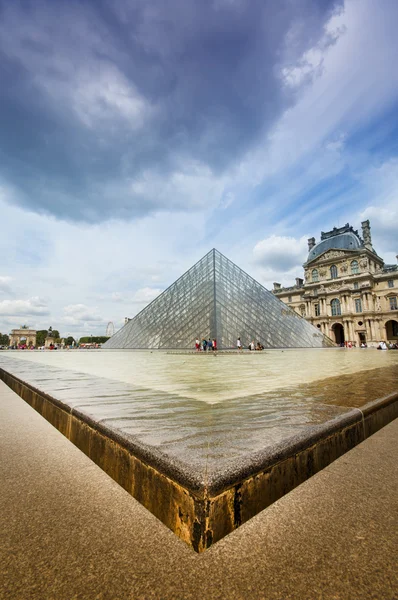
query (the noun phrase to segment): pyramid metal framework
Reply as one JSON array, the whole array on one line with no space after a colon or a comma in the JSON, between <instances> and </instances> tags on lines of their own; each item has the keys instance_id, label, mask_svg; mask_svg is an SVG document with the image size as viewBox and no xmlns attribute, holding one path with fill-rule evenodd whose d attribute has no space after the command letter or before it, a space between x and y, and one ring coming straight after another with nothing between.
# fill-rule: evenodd
<instances>
[{"instance_id":1,"label":"pyramid metal framework","mask_svg":"<svg viewBox=\"0 0 398 600\"><path fill-rule=\"evenodd\" d=\"M334 346L333 342L299 315L283 303L259 283L214 248L208 253L115 334L102 347L108 349L194 349L196 338L216 339L218 348L235 348L239 336L244 348L252 341L259 342L267 348L329 347Z\"/></svg>"}]
</instances>

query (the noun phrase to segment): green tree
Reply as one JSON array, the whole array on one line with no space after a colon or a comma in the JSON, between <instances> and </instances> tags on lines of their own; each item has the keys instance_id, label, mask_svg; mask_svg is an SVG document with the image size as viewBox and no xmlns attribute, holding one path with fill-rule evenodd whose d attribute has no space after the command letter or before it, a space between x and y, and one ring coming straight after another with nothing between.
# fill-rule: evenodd
<instances>
[{"instance_id":1,"label":"green tree","mask_svg":"<svg viewBox=\"0 0 398 600\"><path fill-rule=\"evenodd\" d=\"M104 336L86 336L80 338L79 343L97 343L101 344L106 342L109 338L110 337Z\"/></svg>"},{"instance_id":2,"label":"green tree","mask_svg":"<svg viewBox=\"0 0 398 600\"><path fill-rule=\"evenodd\" d=\"M47 330L40 330L36 332L36 346L43 346L45 342L45 338L47 337Z\"/></svg>"},{"instance_id":3,"label":"green tree","mask_svg":"<svg viewBox=\"0 0 398 600\"><path fill-rule=\"evenodd\" d=\"M76 342L74 338L72 336L68 336L65 340L65 344L71 346L73 342L74 343L76 344Z\"/></svg>"},{"instance_id":4,"label":"green tree","mask_svg":"<svg viewBox=\"0 0 398 600\"><path fill-rule=\"evenodd\" d=\"M9 336L6 334L1 334L0 332L0 346L9 346Z\"/></svg>"}]
</instances>

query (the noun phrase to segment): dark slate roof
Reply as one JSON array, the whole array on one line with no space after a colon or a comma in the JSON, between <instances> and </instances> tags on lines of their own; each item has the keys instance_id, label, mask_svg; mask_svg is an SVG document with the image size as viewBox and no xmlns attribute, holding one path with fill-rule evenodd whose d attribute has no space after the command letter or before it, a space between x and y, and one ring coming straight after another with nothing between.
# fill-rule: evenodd
<instances>
[{"instance_id":1,"label":"dark slate roof","mask_svg":"<svg viewBox=\"0 0 398 600\"><path fill-rule=\"evenodd\" d=\"M356 250L363 247L363 244L359 237L352 231L346 231L346 232L335 235L322 240L312 248L308 255L307 262L313 261L316 258L325 252L332 249L345 250Z\"/></svg>"}]
</instances>

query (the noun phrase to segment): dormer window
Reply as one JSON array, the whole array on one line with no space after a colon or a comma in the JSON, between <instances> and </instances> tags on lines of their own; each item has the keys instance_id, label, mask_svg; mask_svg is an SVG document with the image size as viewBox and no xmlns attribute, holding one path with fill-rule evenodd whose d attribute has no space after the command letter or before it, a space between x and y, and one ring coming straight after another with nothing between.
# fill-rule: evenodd
<instances>
[{"instance_id":1,"label":"dormer window","mask_svg":"<svg viewBox=\"0 0 398 600\"><path fill-rule=\"evenodd\" d=\"M330 275L332 279L334 279L338 277L338 273L336 265L332 265L330 268Z\"/></svg>"},{"instance_id":2,"label":"dormer window","mask_svg":"<svg viewBox=\"0 0 398 600\"><path fill-rule=\"evenodd\" d=\"M351 274L358 274L359 272L359 267L358 262L357 260L353 260L351 263Z\"/></svg>"}]
</instances>

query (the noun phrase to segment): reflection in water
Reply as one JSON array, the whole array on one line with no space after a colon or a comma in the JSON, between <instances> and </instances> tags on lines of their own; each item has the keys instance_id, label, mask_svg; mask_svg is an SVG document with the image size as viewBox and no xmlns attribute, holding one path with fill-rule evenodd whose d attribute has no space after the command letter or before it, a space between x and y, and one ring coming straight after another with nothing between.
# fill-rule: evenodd
<instances>
[{"instance_id":1,"label":"reflection in water","mask_svg":"<svg viewBox=\"0 0 398 600\"><path fill-rule=\"evenodd\" d=\"M4 356L21 359L119 381L202 401L211 404L255 394L261 394L288 387L295 387L331 377L347 375L376 368L398 364L398 351L379 352L373 349L301 349L297 350L270 350L260 353L255 352L240 354L234 353L214 355L192 354L170 354L159 351L105 351L7 352Z\"/></svg>"},{"instance_id":2,"label":"reflection in water","mask_svg":"<svg viewBox=\"0 0 398 600\"><path fill-rule=\"evenodd\" d=\"M8 352L0 354L0 367L62 402L82 415L118 432L122 436L156 450L166 457L197 471L199 475L216 473L246 458L300 434L308 432L371 401L397 391L398 371L398 351L380 352L373 350L311 350L268 351L263 353L204 355L130 351Z\"/></svg>"}]
</instances>

